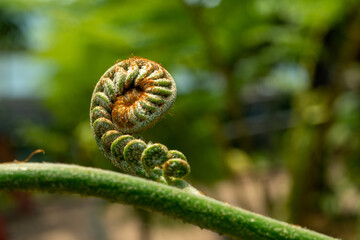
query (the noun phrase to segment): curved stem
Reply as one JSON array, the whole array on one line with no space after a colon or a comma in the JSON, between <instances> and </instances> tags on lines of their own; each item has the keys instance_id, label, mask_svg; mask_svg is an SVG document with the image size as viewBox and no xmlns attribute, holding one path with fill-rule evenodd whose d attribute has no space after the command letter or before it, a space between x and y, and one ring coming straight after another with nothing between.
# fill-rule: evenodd
<instances>
[{"instance_id":1,"label":"curved stem","mask_svg":"<svg viewBox=\"0 0 360 240\"><path fill-rule=\"evenodd\" d=\"M318 233L243 210L205 196L184 191L180 189L140 178L114 172L74 165L43 163L9 163L0 165L0 190L14 190L37 191L53 193L62 193L79 194L83 196L96 196L114 202L132 205L146 210L159 212L172 217L181 219L185 222L194 224L202 228L206 228L222 234L241 239L291 239L334 239Z\"/></svg>"}]
</instances>

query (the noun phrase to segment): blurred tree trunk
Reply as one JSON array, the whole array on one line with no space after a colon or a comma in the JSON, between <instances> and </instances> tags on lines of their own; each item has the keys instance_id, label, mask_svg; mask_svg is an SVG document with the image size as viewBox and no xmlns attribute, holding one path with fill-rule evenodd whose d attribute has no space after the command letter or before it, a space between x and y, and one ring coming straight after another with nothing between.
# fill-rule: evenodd
<instances>
[{"instance_id":1,"label":"blurred tree trunk","mask_svg":"<svg viewBox=\"0 0 360 240\"><path fill-rule=\"evenodd\" d=\"M213 71L217 71L223 75L225 84L224 97L225 107L222 121L235 122L243 118L243 103L239 97L239 89L236 83L236 78L234 77L235 61L225 58L214 40L214 34L204 15L204 6L189 6L188 4L182 3L187 10L200 36L204 46L204 50L210 67ZM236 140L232 141L224 135L224 131L221 125L215 133L216 139L220 139L219 143L221 144L223 149L227 149L233 147L241 148L246 150L250 150L252 141L251 137L236 138ZM244 124L240 125L234 123L233 128L236 133L247 131L248 129Z\"/></svg>"},{"instance_id":2,"label":"blurred tree trunk","mask_svg":"<svg viewBox=\"0 0 360 240\"><path fill-rule=\"evenodd\" d=\"M139 231L140 235L139 240L150 240L151 238L151 213L147 211L140 209L136 209L136 215L138 216L140 223Z\"/></svg>"},{"instance_id":3,"label":"blurred tree trunk","mask_svg":"<svg viewBox=\"0 0 360 240\"><path fill-rule=\"evenodd\" d=\"M360 11L353 7L351 11L344 19L341 23L332 27L325 36L323 42L323 48L321 57L316 64L311 88L304 95L298 96L297 102L304 101L308 101L303 97L315 96L313 104L320 104L323 108L324 120L318 123L312 124L303 119L300 120L299 127L302 128L298 135L294 132L299 129L294 129L291 135L296 138L298 137L303 139L294 139L294 143L297 141L304 141L304 149L295 144L290 144L288 152L293 160L291 168L293 185L291 190L289 202L290 208L290 222L308 226L313 223L314 217L321 217L320 202L323 194L330 191L325 179L329 156L326 144L326 137L329 129L333 123L333 103L346 89L344 78L344 73L348 65L360 59ZM300 111L300 116L302 109L293 108ZM304 140L303 133L307 135ZM321 103L315 101L321 99Z\"/></svg>"}]
</instances>

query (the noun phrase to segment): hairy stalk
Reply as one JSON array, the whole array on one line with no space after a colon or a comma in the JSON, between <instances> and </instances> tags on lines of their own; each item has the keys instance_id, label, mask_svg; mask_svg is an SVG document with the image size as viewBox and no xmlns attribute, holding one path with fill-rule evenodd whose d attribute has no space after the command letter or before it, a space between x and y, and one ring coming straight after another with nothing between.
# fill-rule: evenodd
<instances>
[{"instance_id":1,"label":"hairy stalk","mask_svg":"<svg viewBox=\"0 0 360 240\"><path fill-rule=\"evenodd\" d=\"M207 197L202 195L194 194L172 187L125 174L74 165L43 163L9 163L0 165L0 190L14 190L37 191L52 193L62 193L79 194L83 196L96 196L114 202L132 205L147 210L157 212L194 224L202 228L206 228L225 235L240 239L257 240L287 240L292 239L311 240L328 240L335 239L330 237L305 229L256 214Z\"/></svg>"},{"instance_id":2,"label":"hairy stalk","mask_svg":"<svg viewBox=\"0 0 360 240\"><path fill-rule=\"evenodd\" d=\"M113 164L124 172L134 175L171 185L182 186L177 184L179 180L190 172L190 167L184 154L176 150L168 150L166 146L158 143L146 143L142 140L134 137L130 134L138 133L148 128L154 124L169 110L176 98L176 86L174 81L170 74L159 64L143 58L135 57L126 60L120 61L106 71L97 84L92 95L90 111L90 121L93 134L100 149L103 153Z\"/></svg>"}]
</instances>

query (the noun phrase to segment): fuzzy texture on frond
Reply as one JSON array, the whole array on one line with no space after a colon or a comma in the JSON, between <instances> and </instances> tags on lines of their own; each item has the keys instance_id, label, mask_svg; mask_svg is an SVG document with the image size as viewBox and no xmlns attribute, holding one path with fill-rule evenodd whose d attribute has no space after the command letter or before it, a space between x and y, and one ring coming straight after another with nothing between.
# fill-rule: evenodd
<instances>
[{"instance_id":1,"label":"fuzzy texture on frond","mask_svg":"<svg viewBox=\"0 0 360 240\"><path fill-rule=\"evenodd\" d=\"M90 121L93 134L100 149L103 153L113 164L124 172L134 175L160 182L169 183L182 178L190 172L190 167L184 154L176 150L170 150L164 145L157 143L147 143L131 135L145 130L153 125L162 117L166 114L176 99L176 86L172 76L159 64L144 58L134 57L129 59L118 62L106 71L98 82L94 90L91 101L90 114Z\"/></svg>"}]
</instances>

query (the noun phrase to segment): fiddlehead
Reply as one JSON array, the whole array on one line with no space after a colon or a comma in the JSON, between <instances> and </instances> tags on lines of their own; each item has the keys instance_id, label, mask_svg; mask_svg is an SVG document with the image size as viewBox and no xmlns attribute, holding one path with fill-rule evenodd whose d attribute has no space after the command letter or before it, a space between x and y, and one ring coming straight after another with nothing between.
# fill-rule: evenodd
<instances>
[{"instance_id":1,"label":"fiddlehead","mask_svg":"<svg viewBox=\"0 0 360 240\"><path fill-rule=\"evenodd\" d=\"M158 143L146 143L142 140L138 139L131 135L145 130L157 122L169 109L174 102L176 97L176 86L174 81L170 74L159 64L143 58L134 57L129 59L118 62L105 72L98 82L94 90L91 101L90 114L90 121L93 134L100 149L106 157L117 167L130 174L166 183L177 180L189 173L190 167L183 153L176 150L168 150L166 146Z\"/></svg>"}]
</instances>

